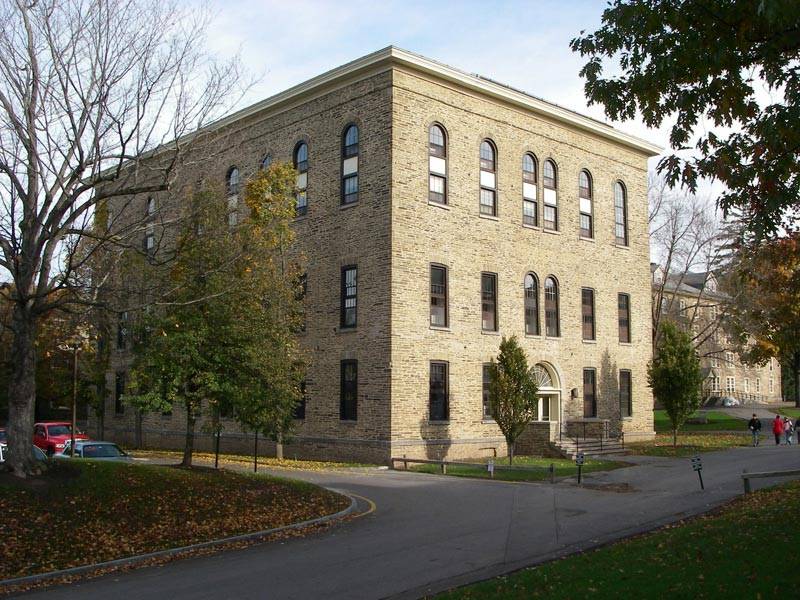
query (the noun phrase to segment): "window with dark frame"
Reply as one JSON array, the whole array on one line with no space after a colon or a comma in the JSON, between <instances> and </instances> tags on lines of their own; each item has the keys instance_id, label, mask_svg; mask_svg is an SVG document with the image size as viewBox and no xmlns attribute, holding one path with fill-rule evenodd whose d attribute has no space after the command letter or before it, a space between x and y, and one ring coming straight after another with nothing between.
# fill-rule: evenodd
<instances>
[{"instance_id":1,"label":"window with dark frame","mask_svg":"<svg viewBox=\"0 0 800 600\"><path fill-rule=\"evenodd\" d=\"M583 369L583 392L584 414L584 418L593 418L597 416L596 387L596 373L594 369Z\"/></svg>"},{"instance_id":2,"label":"window with dark frame","mask_svg":"<svg viewBox=\"0 0 800 600\"><path fill-rule=\"evenodd\" d=\"M357 322L357 266L351 265L342 268L341 273L341 305L340 328L352 328L356 326Z\"/></svg>"},{"instance_id":3,"label":"window with dark frame","mask_svg":"<svg viewBox=\"0 0 800 600\"><path fill-rule=\"evenodd\" d=\"M342 139L342 170L341 201L342 205L352 204L358 201L359 189L358 179L359 159L359 134L358 127L354 124L350 124L344 131Z\"/></svg>"},{"instance_id":4,"label":"window with dark frame","mask_svg":"<svg viewBox=\"0 0 800 600\"><path fill-rule=\"evenodd\" d=\"M582 315L582 340L595 341L595 311L594 290L587 288L582 288L581 293Z\"/></svg>"},{"instance_id":5,"label":"window with dark frame","mask_svg":"<svg viewBox=\"0 0 800 600\"><path fill-rule=\"evenodd\" d=\"M492 273L481 273L481 291L482 313L482 329L485 331L497 331L497 275Z\"/></svg>"},{"instance_id":6,"label":"window with dark frame","mask_svg":"<svg viewBox=\"0 0 800 600\"><path fill-rule=\"evenodd\" d=\"M293 418L299 420L304 420L306 415L306 403L307 399L306 390L306 381L304 380L299 383L300 398L298 402L293 409Z\"/></svg>"},{"instance_id":7,"label":"window with dark frame","mask_svg":"<svg viewBox=\"0 0 800 600\"><path fill-rule=\"evenodd\" d=\"M615 240L618 245L628 246L627 217L627 198L625 186L620 182L615 182L614 187L615 226Z\"/></svg>"},{"instance_id":8,"label":"window with dark frame","mask_svg":"<svg viewBox=\"0 0 800 600\"><path fill-rule=\"evenodd\" d=\"M619 391L620 415L624 418L631 417L633 412L632 401L632 382L631 371L627 370L620 370L619 375Z\"/></svg>"},{"instance_id":9,"label":"window with dark frame","mask_svg":"<svg viewBox=\"0 0 800 600\"><path fill-rule=\"evenodd\" d=\"M559 295L558 284L553 276L548 276L545 280L544 286L545 308L545 333L547 337L560 337L559 307Z\"/></svg>"},{"instance_id":10,"label":"window with dark frame","mask_svg":"<svg viewBox=\"0 0 800 600\"><path fill-rule=\"evenodd\" d=\"M482 414L483 420L493 420L493 417L491 413L490 392L490 375L491 363L484 363L482 366Z\"/></svg>"},{"instance_id":11,"label":"window with dark frame","mask_svg":"<svg viewBox=\"0 0 800 600\"><path fill-rule=\"evenodd\" d=\"M296 215L301 216L307 214L308 205L307 190L308 152L308 147L306 143L302 141L296 145L293 155L293 164L297 172L296 187Z\"/></svg>"},{"instance_id":12,"label":"window with dark frame","mask_svg":"<svg viewBox=\"0 0 800 600\"><path fill-rule=\"evenodd\" d=\"M448 364L445 362L435 361L431 361L430 366L429 391L429 421L447 421L449 418L448 393Z\"/></svg>"},{"instance_id":13,"label":"window with dark frame","mask_svg":"<svg viewBox=\"0 0 800 600\"><path fill-rule=\"evenodd\" d=\"M623 343L630 343L631 339L630 324L630 298L628 294L620 293L618 296L618 317L619 341Z\"/></svg>"},{"instance_id":14,"label":"window with dark frame","mask_svg":"<svg viewBox=\"0 0 800 600\"><path fill-rule=\"evenodd\" d=\"M544 162L543 169L543 185L544 189L543 208L544 213L543 218L543 225L545 229L557 231L559 227L558 218L557 177L557 171L555 163L549 159Z\"/></svg>"},{"instance_id":15,"label":"window with dark frame","mask_svg":"<svg viewBox=\"0 0 800 600\"><path fill-rule=\"evenodd\" d=\"M436 327L448 327L448 298L447 271L446 267L439 265L431 265L430 274L430 325Z\"/></svg>"},{"instance_id":16,"label":"window with dark frame","mask_svg":"<svg viewBox=\"0 0 800 600\"><path fill-rule=\"evenodd\" d=\"M446 134L443 128L437 124L432 124L429 129L429 201L440 204L447 204L447 159Z\"/></svg>"},{"instance_id":17,"label":"window with dark frame","mask_svg":"<svg viewBox=\"0 0 800 600\"><path fill-rule=\"evenodd\" d=\"M593 238L593 197L592 182L590 174L586 170L582 170L579 175L579 201L580 223L580 236L586 238Z\"/></svg>"},{"instance_id":18,"label":"window with dark frame","mask_svg":"<svg viewBox=\"0 0 800 600\"><path fill-rule=\"evenodd\" d=\"M523 155L522 166L523 192L523 224L533 226L538 226L538 207L537 184L537 175L536 160L532 153L527 153Z\"/></svg>"},{"instance_id":19,"label":"window with dark frame","mask_svg":"<svg viewBox=\"0 0 800 600\"><path fill-rule=\"evenodd\" d=\"M525 335L540 335L540 327L538 305L538 281L536 275L532 273L528 273L525 277L524 286Z\"/></svg>"},{"instance_id":20,"label":"window with dark frame","mask_svg":"<svg viewBox=\"0 0 800 600\"><path fill-rule=\"evenodd\" d=\"M239 169L235 166L231 166L228 171L226 179L226 186L228 195L236 195L239 193L241 180L240 179L240 173Z\"/></svg>"},{"instance_id":21,"label":"window with dark frame","mask_svg":"<svg viewBox=\"0 0 800 600\"><path fill-rule=\"evenodd\" d=\"M115 414L120 415L124 414L124 405L122 401L122 397L125 393L126 377L126 372L116 372L115 377Z\"/></svg>"},{"instance_id":22,"label":"window with dark frame","mask_svg":"<svg viewBox=\"0 0 800 600\"><path fill-rule=\"evenodd\" d=\"M342 360L340 367L340 420L351 421L357 420L357 399L358 377L358 364L357 360Z\"/></svg>"},{"instance_id":23,"label":"window with dark frame","mask_svg":"<svg viewBox=\"0 0 800 600\"><path fill-rule=\"evenodd\" d=\"M492 142L488 140L483 140L480 145L480 215L497 216L496 171L496 149Z\"/></svg>"}]
</instances>

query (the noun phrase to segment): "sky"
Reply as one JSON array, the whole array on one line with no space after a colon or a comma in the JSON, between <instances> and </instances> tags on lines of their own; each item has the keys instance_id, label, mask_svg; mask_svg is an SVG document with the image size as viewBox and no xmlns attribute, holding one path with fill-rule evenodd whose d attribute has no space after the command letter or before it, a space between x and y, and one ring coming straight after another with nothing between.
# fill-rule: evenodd
<instances>
[{"instance_id":1,"label":"sky","mask_svg":"<svg viewBox=\"0 0 800 600\"><path fill-rule=\"evenodd\" d=\"M606 0L454 1L450 2L374 0L218 0L207 3L214 17L207 33L208 48L222 58L240 55L244 65L258 80L237 107L246 106L347 62L392 44L470 73L477 73L581 113L610 123L619 129L664 147L668 146L668 126L652 131L639 121L612 123L605 117L601 106L587 106L579 73L584 61L570 50L568 43L582 31L593 32L599 27ZM651 159L651 168L655 167L657 159Z\"/></svg>"}]
</instances>

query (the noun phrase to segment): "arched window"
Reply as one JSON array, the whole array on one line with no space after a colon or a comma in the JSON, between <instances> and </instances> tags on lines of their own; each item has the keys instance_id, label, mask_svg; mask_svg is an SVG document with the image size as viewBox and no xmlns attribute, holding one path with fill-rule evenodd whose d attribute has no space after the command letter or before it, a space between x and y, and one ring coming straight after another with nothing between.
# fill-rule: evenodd
<instances>
[{"instance_id":1,"label":"arched window","mask_svg":"<svg viewBox=\"0 0 800 600\"><path fill-rule=\"evenodd\" d=\"M523 224L534 226L538 225L537 177L536 160L532 153L527 153L523 155L522 163L523 197Z\"/></svg>"},{"instance_id":2,"label":"arched window","mask_svg":"<svg viewBox=\"0 0 800 600\"><path fill-rule=\"evenodd\" d=\"M228 195L235 195L239 193L240 187L240 173L238 168L234 166L231 166L228 171L226 181L227 191Z\"/></svg>"},{"instance_id":3,"label":"arched window","mask_svg":"<svg viewBox=\"0 0 800 600\"><path fill-rule=\"evenodd\" d=\"M540 335L538 303L538 281L535 274L529 273L525 276L524 285L525 331L526 335Z\"/></svg>"},{"instance_id":4,"label":"arched window","mask_svg":"<svg viewBox=\"0 0 800 600\"><path fill-rule=\"evenodd\" d=\"M351 204L358 201L359 189L358 184L359 150L359 134L358 127L354 124L350 124L344 129L342 140L342 171L341 194L341 205Z\"/></svg>"},{"instance_id":5,"label":"arched window","mask_svg":"<svg viewBox=\"0 0 800 600\"><path fill-rule=\"evenodd\" d=\"M296 215L299 216L307 214L307 182L308 160L308 148L306 143L301 141L296 146L293 155L293 164L298 173L296 181Z\"/></svg>"},{"instance_id":6,"label":"arched window","mask_svg":"<svg viewBox=\"0 0 800 600\"><path fill-rule=\"evenodd\" d=\"M263 170L267 170L271 165L273 160L271 154L267 153L263 158L260 163L259 168Z\"/></svg>"},{"instance_id":7,"label":"arched window","mask_svg":"<svg viewBox=\"0 0 800 600\"><path fill-rule=\"evenodd\" d=\"M557 170L554 162L548 159L544 162L543 169L544 203L544 210L543 223L545 229L558 230L558 210L557 187Z\"/></svg>"},{"instance_id":8,"label":"arched window","mask_svg":"<svg viewBox=\"0 0 800 600\"><path fill-rule=\"evenodd\" d=\"M480 214L484 215L497 216L496 193L496 150L494 144L489 140L482 140L480 147Z\"/></svg>"},{"instance_id":9,"label":"arched window","mask_svg":"<svg viewBox=\"0 0 800 600\"><path fill-rule=\"evenodd\" d=\"M441 204L447 204L447 152L446 133L442 126L434 124L429 127L429 201Z\"/></svg>"},{"instance_id":10,"label":"arched window","mask_svg":"<svg viewBox=\"0 0 800 600\"><path fill-rule=\"evenodd\" d=\"M615 239L617 244L628 246L627 216L627 196L625 187L623 183L618 181L614 185L615 226Z\"/></svg>"},{"instance_id":11,"label":"arched window","mask_svg":"<svg viewBox=\"0 0 800 600\"><path fill-rule=\"evenodd\" d=\"M587 170L582 170L579 175L579 200L580 222L580 237L593 238L593 192L591 176Z\"/></svg>"},{"instance_id":12,"label":"arched window","mask_svg":"<svg viewBox=\"0 0 800 600\"><path fill-rule=\"evenodd\" d=\"M544 286L545 308L545 316L546 336L551 337L559 337L560 333L559 314L559 295L558 284L556 280L553 276L549 276L545 279Z\"/></svg>"}]
</instances>

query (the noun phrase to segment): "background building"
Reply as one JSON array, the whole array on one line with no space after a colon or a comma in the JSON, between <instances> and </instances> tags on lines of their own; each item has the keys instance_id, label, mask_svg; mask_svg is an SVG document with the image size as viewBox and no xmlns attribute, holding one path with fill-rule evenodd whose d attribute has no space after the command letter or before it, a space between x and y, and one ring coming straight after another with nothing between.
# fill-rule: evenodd
<instances>
[{"instance_id":1,"label":"background building","mask_svg":"<svg viewBox=\"0 0 800 600\"><path fill-rule=\"evenodd\" d=\"M652 396L646 382L646 365L651 356L651 312L647 204L647 159L660 149L601 123L481 77L470 75L392 46L330 71L218 122L219 150L203 160L185 164L175 187L208 179L227 180L231 224L237 222L239 183L269 160L293 161L299 173L296 252L307 257L306 328L301 341L310 353L305 404L288 455L384 461L394 455L465 457L506 450L500 431L487 414L485 364L497 354L501 336L517 335L541 378L539 421L532 426L520 450L541 449L564 434L615 435L623 430L627 438L653 436ZM138 428L145 444L179 446L184 420L177 407L172 414L136 416L118 400L124 389L129 346L121 335L109 379L115 393L106 410L106 437L130 441ZM134 198L129 210L167 210L174 196ZM246 436L227 427L224 450L249 448Z\"/></svg>"}]
</instances>

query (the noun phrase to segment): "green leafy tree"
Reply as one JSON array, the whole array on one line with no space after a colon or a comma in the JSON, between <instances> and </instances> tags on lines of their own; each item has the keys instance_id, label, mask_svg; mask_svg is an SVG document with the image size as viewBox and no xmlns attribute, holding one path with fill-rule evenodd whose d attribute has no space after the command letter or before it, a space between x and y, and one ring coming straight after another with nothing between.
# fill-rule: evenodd
<instances>
[{"instance_id":1,"label":"green leafy tree","mask_svg":"<svg viewBox=\"0 0 800 600\"><path fill-rule=\"evenodd\" d=\"M177 242L178 254L170 264L168 282L176 290L166 303L143 318L127 402L142 411L167 410L175 403L185 407L186 423L183 466L191 466L196 424L205 409L218 418L219 411L231 412L240 423L274 438L290 433L292 412L300 397L299 383L303 375L303 358L294 337L302 318L296 267L290 266L285 254L292 240L290 222L294 214L294 170L290 165L274 163L268 171L262 171L247 185L245 197L248 213L237 227L228 226L226 199L219 194L203 193L194 197L194 215Z\"/></svg>"},{"instance_id":2,"label":"green leafy tree","mask_svg":"<svg viewBox=\"0 0 800 600\"><path fill-rule=\"evenodd\" d=\"M800 408L800 388L795 384L800 378L800 289L800 233L757 244L741 243L733 255L728 275L724 282L735 298L731 308L731 317L728 321L728 330L737 346L738 353L744 361L753 364L763 364L770 358L776 358L783 364L795 383L792 389L795 405Z\"/></svg>"},{"instance_id":3,"label":"green leafy tree","mask_svg":"<svg viewBox=\"0 0 800 600\"><path fill-rule=\"evenodd\" d=\"M537 415L537 383L524 351L519 345L516 336L502 339L497 360L492 359L489 368L489 403L492 416L506 439L509 464L513 463L515 443L527 426Z\"/></svg>"},{"instance_id":4,"label":"green leafy tree","mask_svg":"<svg viewBox=\"0 0 800 600\"><path fill-rule=\"evenodd\" d=\"M800 139L800 70L796 69L800 53L800 11L796 0L732 0L721 2L701 0L614 0L602 14L602 26L592 34L582 34L571 42L572 50L589 59L581 71L589 104L600 103L611 120L628 120L640 115L646 125L653 128L671 122L670 143L675 151L690 150L694 134L701 132L691 153L664 157L658 167L672 184L679 182L694 191L701 177L719 180L727 187L718 200L723 210L735 207L753 209L752 229L760 234L777 231L788 210L800 207L800 161L796 160ZM797 223L784 222L796 229Z\"/></svg>"},{"instance_id":5,"label":"green leafy tree","mask_svg":"<svg viewBox=\"0 0 800 600\"><path fill-rule=\"evenodd\" d=\"M677 447L677 433L688 417L700 407L703 377L700 366L700 361L689 334L678 329L674 323L666 321L661 324L661 337L655 356L648 366L648 381L655 397L665 409L672 425L673 445Z\"/></svg>"}]
</instances>

